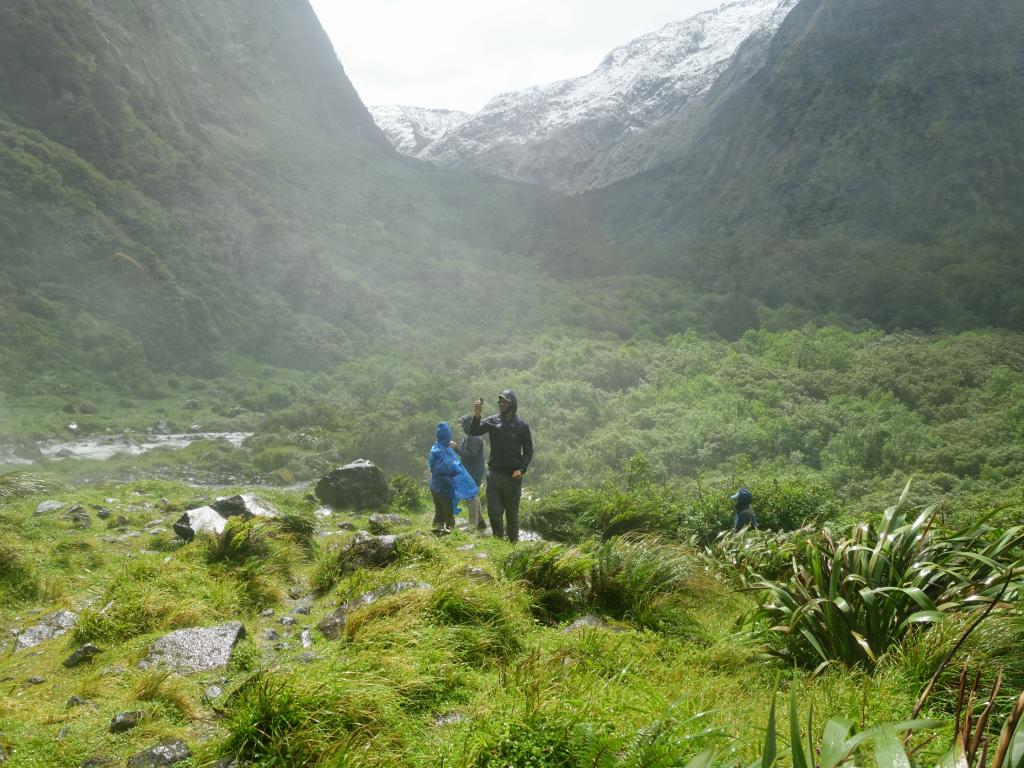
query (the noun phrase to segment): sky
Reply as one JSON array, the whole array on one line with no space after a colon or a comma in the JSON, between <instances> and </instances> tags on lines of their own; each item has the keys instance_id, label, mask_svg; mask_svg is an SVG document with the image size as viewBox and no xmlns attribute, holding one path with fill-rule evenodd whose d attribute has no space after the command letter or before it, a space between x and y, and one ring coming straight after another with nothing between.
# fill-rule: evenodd
<instances>
[{"instance_id":1,"label":"sky","mask_svg":"<svg viewBox=\"0 0 1024 768\"><path fill-rule=\"evenodd\" d=\"M348 76L367 106L390 104L477 111L495 94L585 74L593 70L610 50L671 21L678 21L720 4L721 0L528 0L494 4L477 0L443 0L434 3L421 0L310 0Z\"/></svg>"}]
</instances>

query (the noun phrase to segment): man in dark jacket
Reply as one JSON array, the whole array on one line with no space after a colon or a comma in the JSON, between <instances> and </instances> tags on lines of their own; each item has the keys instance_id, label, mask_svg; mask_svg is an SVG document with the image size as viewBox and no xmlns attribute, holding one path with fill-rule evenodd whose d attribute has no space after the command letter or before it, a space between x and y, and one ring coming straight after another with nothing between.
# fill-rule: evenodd
<instances>
[{"instance_id":1,"label":"man in dark jacket","mask_svg":"<svg viewBox=\"0 0 1024 768\"><path fill-rule=\"evenodd\" d=\"M499 395L498 404L500 413L481 420L482 400L477 400L474 405L474 414L468 430L468 434L476 436L489 435L490 447L487 476L487 511L493 536L501 538L505 532L510 543L518 541L519 533L519 509L522 487L522 479L533 457L532 437L527 422L517 415L518 401L513 391L506 389ZM503 518L507 518L507 532L505 527Z\"/></svg>"}]
</instances>

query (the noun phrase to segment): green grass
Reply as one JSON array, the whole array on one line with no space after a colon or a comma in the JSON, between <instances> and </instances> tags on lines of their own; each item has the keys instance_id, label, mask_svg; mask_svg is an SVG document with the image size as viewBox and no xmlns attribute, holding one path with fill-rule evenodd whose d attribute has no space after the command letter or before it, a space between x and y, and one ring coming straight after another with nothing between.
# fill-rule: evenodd
<instances>
[{"instance_id":1,"label":"green grass","mask_svg":"<svg viewBox=\"0 0 1024 768\"><path fill-rule=\"evenodd\" d=\"M5 536L44 581L63 582L63 589L22 602L5 601L0 614L3 626L25 626L33 620L26 611L81 607L80 623L70 634L32 650L0 655L0 706L0 730L15 748L11 766L74 768L89 756L106 754L120 761L162 737L181 736L191 745L196 767L226 756L242 756L257 765L364 766L597 766L684 765L709 750L722 763L748 765L762 754L779 668L758 635L743 631L744 620L757 606L750 592L732 590L734 566L679 543L644 537L616 538L578 548L547 543L511 545L458 532L441 540L428 536L429 514L411 515L412 533L399 561L385 568L334 574L328 589L314 589L332 547L314 533L307 548L284 523L234 524L230 535L145 555L146 537L114 543L106 526L79 530L32 517L36 496L5 512ZM815 677L799 671L791 685L798 695L798 720L804 730L813 705L816 731L834 715L866 727L907 718L927 676L963 626L938 624L930 641L914 634L893 650L875 672L827 670ZM185 677L136 667L152 642L168 629L228 621L241 618L248 632L227 668ZM87 504L109 498L142 525L195 496L196 490L163 482L77 489L72 496ZM983 668L1003 666L1009 686L1021 628L1008 613L964 649ZM317 622L341 603L399 580L418 585L351 611L344 636L329 642L314 629ZM950 719L956 671L944 677L926 708L926 715ZM68 671L61 661L86 638L104 649L91 664ZM116 737L105 730L114 713L143 709L143 725ZM313 506L297 493L267 493L282 511L301 516ZM569 620L587 611L602 614L610 625L565 632ZM466 572L470 565L493 573L495 582L478 581ZM311 607L309 615L294 612L290 591ZM298 643L302 627L312 630L313 648ZM72 694L94 703L65 710ZM213 683L224 693L208 702L202 694ZM41 686L25 686L33 674L46 678ZM1007 716L1006 694L996 710L999 718ZM297 619L294 627L279 623L285 614Z\"/></svg>"}]
</instances>

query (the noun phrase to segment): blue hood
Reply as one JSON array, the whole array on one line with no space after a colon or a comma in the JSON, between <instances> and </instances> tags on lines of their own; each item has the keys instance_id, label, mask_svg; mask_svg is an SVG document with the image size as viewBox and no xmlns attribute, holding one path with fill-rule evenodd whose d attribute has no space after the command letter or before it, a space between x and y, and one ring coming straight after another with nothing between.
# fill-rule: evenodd
<instances>
[{"instance_id":1,"label":"blue hood","mask_svg":"<svg viewBox=\"0 0 1024 768\"><path fill-rule=\"evenodd\" d=\"M452 435L451 429L447 422L440 422L437 427L435 434L435 438L437 442L447 447L450 443Z\"/></svg>"}]
</instances>

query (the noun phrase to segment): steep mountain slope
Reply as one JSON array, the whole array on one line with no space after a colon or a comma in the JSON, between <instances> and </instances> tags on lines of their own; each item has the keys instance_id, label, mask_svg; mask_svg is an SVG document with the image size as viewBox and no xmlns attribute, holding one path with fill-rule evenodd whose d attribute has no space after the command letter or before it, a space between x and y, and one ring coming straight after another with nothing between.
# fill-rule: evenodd
<instances>
[{"instance_id":1,"label":"steep mountain slope","mask_svg":"<svg viewBox=\"0 0 1024 768\"><path fill-rule=\"evenodd\" d=\"M1024 80L1024 6L1012 0L994 0L980 7L953 1L801 0L774 37L764 65L752 76L735 65L718 80L699 119L674 125L665 140L677 159L589 196L593 220L602 222L630 256L628 270L688 276L706 290L725 290L774 305L793 303L817 312L839 311L892 326L931 327L985 323L1023 327L1024 269L1022 258L1024 187Z\"/></svg>"},{"instance_id":2,"label":"steep mountain slope","mask_svg":"<svg viewBox=\"0 0 1024 768\"><path fill-rule=\"evenodd\" d=\"M489 267L531 252L559 204L555 197L499 180L469 180L403 159L392 150L351 87L308 3L189 0L172 4L115 0L15 0L0 7L0 344L4 350L4 380L30 382L32 372L71 374L84 367L143 388L152 367L215 371L220 357L233 352L288 366L318 366L392 342L414 343L417 333L427 334L439 293L480 281Z\"/></svg>"},{"instance_id":3,"label":"steep mountain slope","mask_svg":"<svg viewBox=\"0 0 1024 768\"><path fill-rule=\"evenodd\" d=\"M652 161L650 144L644 152L634 149L645 132L694 111L743 43L749 59L764 48L797 0L738 0L645 35L611 51L594 71L584 76L496 96L477 114L452 121L449 113L406 107L376 107L371 112L399 151L447 167L479 171L572 192L605 185L646 169Z\"/></svg>"}]
</instances>

